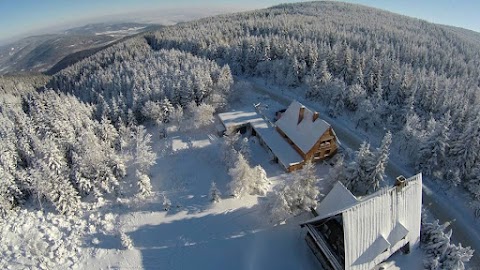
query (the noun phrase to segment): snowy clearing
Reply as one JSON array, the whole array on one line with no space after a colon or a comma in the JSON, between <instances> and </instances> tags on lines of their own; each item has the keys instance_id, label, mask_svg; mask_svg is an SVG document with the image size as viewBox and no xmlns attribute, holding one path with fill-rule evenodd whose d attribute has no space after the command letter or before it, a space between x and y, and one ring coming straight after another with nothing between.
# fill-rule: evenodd
<instances>
[{"instance_id":1,"label":"snowy clearing","mask_svg":"<svg viewBox=\"0 0 480 270\"><path fill-rule=\"evenodd\" d=\"M265 219L265 213L259 202L264 198L250 195L239 198L229 197L226 186L230 180L220 154L220 138L206 132L173 132L167 139L155 141L154 150L161 154L153 168L151 180L156 196L146 203L117 206L110 210L118 214L117 229L126 233L133 242L133 250L122 249L120 238L115 235L97 235L95 242L88 247L79 265L89 269L115 268L172 269L193 269L200 265L204 269L318 269L319 265L303 239L303 234L298 225L300 221L310 218L310 214L290 220L285 224L274 226ZM261 164L272 178L273 186L285 177L283 170L278 164L270 164L267 152L251 139L252 165ZM223 194L221 202L211 203L207 195L213 179ZM163 194L172 201L169 211L164 211ZM328 166L320 166L319 173L327 173Z\"/></svg>"}]
</instances>

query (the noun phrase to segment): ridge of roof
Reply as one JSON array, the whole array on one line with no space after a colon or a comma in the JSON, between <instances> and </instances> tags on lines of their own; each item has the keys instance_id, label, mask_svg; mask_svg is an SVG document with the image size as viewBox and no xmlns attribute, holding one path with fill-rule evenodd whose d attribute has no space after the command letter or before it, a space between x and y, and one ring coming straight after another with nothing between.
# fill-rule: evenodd
<instances>
[{"instance_id":1,"label":"ridge of roof","mask_svg":"<svg viewBox=\"0 0 480 270\"><path fill-rule=\"evenodd\" d=\"M322 201L321 201L316 210L319 215L305 222L301 223L301 225L311 223L342 213L351 208L355 206L363 203L379 196L383 195L388 194L392 191L398 187L394 186L381 189L374 193L361 198L354 196L341 182L337 182L332 189ZM408 183L420 182L420 187L421 189L422 174L420 173L406 179L408 188Z\"/></svg>"},{"instance_id":2,"label":"ridge of roof","mask_svg":"<svg viewBox=\"0 0 480 270\"><path fill-rule=\"evenodd\" d=\"M278 128L289 137L292 142L305 154L313 147L320 137L320 136L324 134L327 129L330 128L330 124L324 120L320 118L313 120L315 112L309 109L298 101L294 100L292 102L279 120L275 123ZM299 118L300 111L303 107L303 118Z\"/></svg>"}]
</instances>

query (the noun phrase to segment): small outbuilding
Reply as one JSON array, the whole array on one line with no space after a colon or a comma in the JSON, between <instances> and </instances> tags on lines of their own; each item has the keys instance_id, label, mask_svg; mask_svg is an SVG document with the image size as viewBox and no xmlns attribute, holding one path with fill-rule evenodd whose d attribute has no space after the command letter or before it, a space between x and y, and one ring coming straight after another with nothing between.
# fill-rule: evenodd
<instances>
[{"instance_id":1,"label":"small outbuilding","mask_svg":"<svg viewBox=\"0 0 480 270\"><path fill-rule=\"evenodd\" d=\"M306 229L306 241L317 258L325 269L344 270L370 270L387 259L399 249L406 253L419 244L422 201L422 175L419 174L407 179L402 176L397 178L395 186L381 190L373 194L360 198L355 197L345 186L338 182L318 206L316 210L318 216L300 225Z\"/></svg>"}]
</instances>

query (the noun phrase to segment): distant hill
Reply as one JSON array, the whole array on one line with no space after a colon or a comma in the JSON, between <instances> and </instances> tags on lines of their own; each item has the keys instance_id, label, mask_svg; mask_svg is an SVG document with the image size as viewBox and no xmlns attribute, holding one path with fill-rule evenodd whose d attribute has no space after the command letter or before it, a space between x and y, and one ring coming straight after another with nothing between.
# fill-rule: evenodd
<instances>
[{"instance_id":1,"label":"distant hill","mask_svg":"<svg viewBox=\"0 0 480 270\"><path fill-rule=\"evenodd\" d=\"M0 46L0 74L27 73L43 72L50 73L48 70L55 66L55 71L66 66L84 58L126 37L146 31L150 31L154 29L158 29L159 25L132 23L101 23L97 24L91 24L66 30L58 34L51 34L27 37L11 44ZM61 61L60 65L55 64Z\"/></svg>"}]
</instances>

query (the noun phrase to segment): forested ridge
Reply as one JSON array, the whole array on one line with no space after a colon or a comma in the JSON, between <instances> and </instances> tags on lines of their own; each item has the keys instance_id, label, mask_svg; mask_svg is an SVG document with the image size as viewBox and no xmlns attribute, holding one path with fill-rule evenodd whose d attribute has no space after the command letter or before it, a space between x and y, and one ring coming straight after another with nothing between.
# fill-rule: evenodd
<instances>
[{"instance_id":1,"label":"forested ridge","mask_svg":"<svg viewBox=\"0 0 480 270\"><path fill-rule=\"evenodd\" d=\"M52 78L46 76L0 77L0 86L3 93L0 104L2 121L0 145L4 148L0 162L0 172L4 181L0 182L0 213L31 202L40 207L52 205L60 213L73 213L88 207L87 203L120 198L147 197L151 192L149 169L155 162L156 156L151 149L151 136L142 125L151 120L160 125L172 121L179 125L184 119L191 119L193 128L210 123L214 109L225 105L233 80L228 66L220 67L213 61L176 50L153 51L142 37L115 45L59 73Z\"/></svg>"},{"instance_id":2,"label":"forested ridge","mask_svg":"<svg viewBox=\"0 0 480 270\"><path fill-rule=\"evenodd\" d=\"M148 173L148 168L153 164L155 156L150 149L150 137L142 126L132 126L120 125L117 130L107 118L97 120L94 116L94 107L81 102L74 96L47 90L38 94L32 86L28 86L10 79L2 78L1 83L3 89L17 89L12 91L5 91L0 100L1 136L1 146L0 172L2 179L0 187L0 213L29 202L45 206L51 205L60 213L72 214L81 209L81 199L94 201L125 196L129 197L142 191L130 188L135 178L124 178L129 171L139 171L140 175Z\"/></svg>"},{"instance_id":3,"label":"forested ridge","mask_svg":"<svg viewBox=\"0 0 480 270\"><path fill-rule=\"evenodd\" d=\"M171 106L179 105L184 106L193 101L197 104L206 103L218 106L225 104L233 79L228 65L222 67L210 60L194 56L187 52L182 52L174 49L154 51L149 47L143 38L130 40L107 49L71 67L60 72L52 78L49 87L73 94L83 101L97 105L99 116L106 115L115 122L121 119L126 120L130 111L131 116L139 121L143 120L142 110L147 102L159 103L167 98Z\"/></svg>"}]
</instances>

